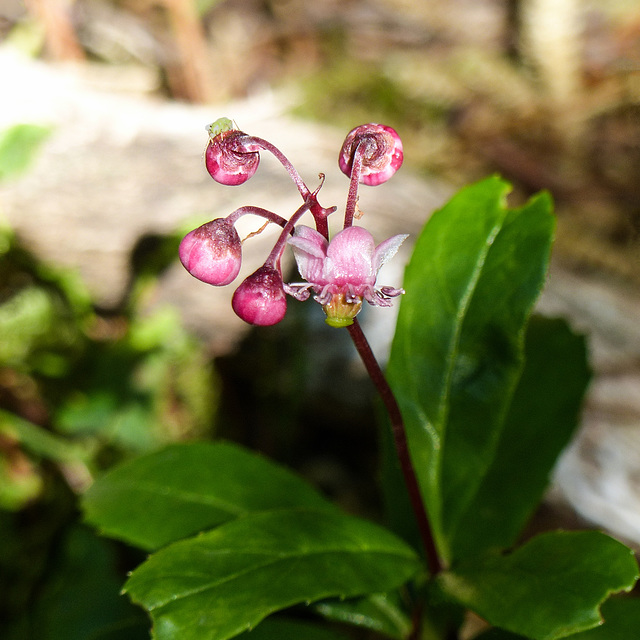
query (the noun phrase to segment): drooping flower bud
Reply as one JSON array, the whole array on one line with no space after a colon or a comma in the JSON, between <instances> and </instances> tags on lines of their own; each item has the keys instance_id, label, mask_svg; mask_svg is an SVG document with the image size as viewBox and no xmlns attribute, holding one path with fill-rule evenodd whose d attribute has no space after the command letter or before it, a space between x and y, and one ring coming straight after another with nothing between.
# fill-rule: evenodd
<instances>
[{"instance_id":1,"label":"drooping flower bud","mask_svg":"<svg viewBox=\"0 0 640 640\"><path fill-rule=\"evenodd\" d=\"M242 255L241 241L235 228L227 219L219 218L205 224L187 234L180 243L179 256L184 267L195 277L203 282L217 286L227 285L235 279L241 267Z\"/></svg>"},{"instance_id":2,"label":"drooping flower bud","mask_svg":"<svg viewBox=\"0 0 640 640\"><path fill-rule=\"evenodd\" d=\"M356 151L359 147L362 154L362 164L359 182L371 186L375 186L386 181L399 169L403 162L403 148L401 139L394 129L385 125L370 123L352 129L347 136L343 144L339 157L339 164L341 171L350 177L353 167Z\"/></svg>"},{"instance_id":3,"label":"drooping flower bud","mask_svg":"<svg viewBox=\"0 0 640 640\"><path fill-rule=\"evenodd\" d=\"M276 324L284 318L287 305L282 276L280 272L275 268L265 264L244 280L234 293L232 300L232 306L234 311L241 319L250 324L262 326L268 326Z\"/></svg>"},{"instance_id":4,"label":"drooping flower bud","mask_svg":"<svg viewBox=\"0 0 640 640\"><path fill-rule=\"evenodd\" d=\"M260 154L253 147L243 144L243 140L247 137L244 133L236 129L222 131L215 136L211 136L205 152L205 164L208 172L215 181L224 185L233 186L242 184L254 175L260 162Z\"/></svg>"}]
</instances>

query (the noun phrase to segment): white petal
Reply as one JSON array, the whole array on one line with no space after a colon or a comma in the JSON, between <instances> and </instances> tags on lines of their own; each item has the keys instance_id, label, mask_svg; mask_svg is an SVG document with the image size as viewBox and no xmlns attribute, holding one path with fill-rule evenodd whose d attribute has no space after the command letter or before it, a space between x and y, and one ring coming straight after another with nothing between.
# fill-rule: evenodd
<instances>
[{"instance_id":1,"label":"white petal","mask_svg":"<svg viewBox=\"0 0 640 640\"><path fill-rule=\"evenodd\" d=\"M409 234L400 234L389 238L378 245L375 250L373 258L373 264L374 272L377 274L383 264L384 264L396 254L399 248Z\"/></svg>"}]
</instances>

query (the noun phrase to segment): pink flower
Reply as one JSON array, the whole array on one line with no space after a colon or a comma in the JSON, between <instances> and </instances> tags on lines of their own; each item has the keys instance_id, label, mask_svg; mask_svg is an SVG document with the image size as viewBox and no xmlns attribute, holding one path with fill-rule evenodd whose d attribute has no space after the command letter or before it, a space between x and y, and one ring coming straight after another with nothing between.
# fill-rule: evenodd
<instances>
[{"instance_id":1,"label":"pink flower","mask_svg":"<svg viewBox=\"0 0 640 640\"><path fill-rule=\"evenodd\" d=\"M376 247L372 235L364 228L352 226L342 230L329 243L319 232L300 224L288 242L292 246L300 274L309 284L291 284L285 286L286 292L303 301L310 296L309 289L316 291L315 299L322 305L327 316L326 321L333 326L349 326L361 308L363 299L375 306L391 306L389 298L401 295L404 290L386 286L375 288L378 272L383 264L394 256L401 244L408 236L404 234L391 237Z\"/></svg>"}]
</instances>

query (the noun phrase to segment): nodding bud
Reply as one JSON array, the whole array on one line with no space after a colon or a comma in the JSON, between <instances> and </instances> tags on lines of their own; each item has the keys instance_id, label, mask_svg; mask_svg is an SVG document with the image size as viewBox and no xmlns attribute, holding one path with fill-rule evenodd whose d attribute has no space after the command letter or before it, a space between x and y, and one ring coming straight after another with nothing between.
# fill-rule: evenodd
<instances>
[{"instance_id":1,"label":"nodding bud","mask_svg":"<svg viewBox=\"0 0 640 640\"><path fill-rule=\"evenodd\" d=\"M242 184L254 175L260 162L260 156L258 151L243 142L247 135L236 129L222 131L215 136L211 136L205 152L205 164L208 172L215 181L224 185L233 186Z\"/></svg>"},{"instance_id":2,"label":"nodding bud","mask_svg":"<svg viewBox=\"0 0 640 640\"><path fill-rule=\"evenodd\" d=\"M282 276L279 270L267 265L263 265L251 275L246 278L233 294L232 305L234 311L241 319L250 324L262 326L268 326L276 324L284 318L286 311L286 299Z\"/></svg>"},{"instance_id":3,"label":"nodding bud","mask_svg":"<svg viewBox=\"0 0 640 640\"><path fill-rule=\"evenodd\" d=\"M347 136L343 144L339 157L339 165L342 172L351 177L356 151L359 146L362 157L361 172L359 182L366 185L375 186L388 180L401 167L403 160L403 147L401 139L395 130L388 126L370 123L354 128Z\"/></svg>"},{"instance_id":4,"label":"nodding bud","mask_svg":"<svg viewBox=\"0 0 640 640\"><path fill-rule=\"evenodd\" d=\"M185 236L179 245L179 257L184 267L195 277L203 282L217 286L225 286L234 280L240 271L242 256L241 241L235 228L227 219L220 218L209 222L192 231Z\"/></svg>"}]
</instances>

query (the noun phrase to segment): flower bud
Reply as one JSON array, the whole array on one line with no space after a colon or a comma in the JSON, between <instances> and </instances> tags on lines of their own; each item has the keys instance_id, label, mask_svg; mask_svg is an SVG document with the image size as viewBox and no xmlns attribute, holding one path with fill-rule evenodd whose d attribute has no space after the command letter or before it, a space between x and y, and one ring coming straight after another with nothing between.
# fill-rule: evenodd
<instances>
[{"instance_id":1,"label":"flower bud","mask_svg":"<svg viewBox=\"0 0 640 640\"><path fill-rule=\"evenodd\" d=\"M241 319L250 324L262 326L267 326L276 324L284 318L286 311L286 299L281 272L269 265L264 265L246 278L233 294L232 305L234 311Z\"/></svg>"},{"instance_id":2,"label":"flower bud","mask_svg":"<svg viewBox=\"0 0 640 640\"><path fill-rule=\"evenodd\" d=\"M217 286L227 285L235 279L239 272L241 266L242 256L241 242L237 232L234 227L227 219L219 218L205 224L187 234L180 243L179 256L184 267L195 277L203 282Z\"/></svg>"},{"instance_id":3,"label":"flower bud","mask_svg":"<svg viewBox=\"0 0 640 640\"><path fill-rule=\"evenodd\" d=\"M210 139L205 152L205 164L208 172L215 181L225 185L234 186L242 184L252 177L258 167L260 160L259 152L243 147L243 139L246 135L237 129L222 131Z\"/></svg>"},{"instance_id":4,"label":"flower bud","mask_svg":"<svg viewBox=\"0 0 640 640\"><path fill-rule=\"evenodd\" d=\"M347 136L343 144L339 157L339 165L342 172L351 177L356 149L362 144L360 151L362 155L362 166L359 182L366 185L375 186L388 180L400 167L403 161L403 148L401 139L395 130L388 126L370 123L354 128Z\"/></svg>"}]
</instances>

